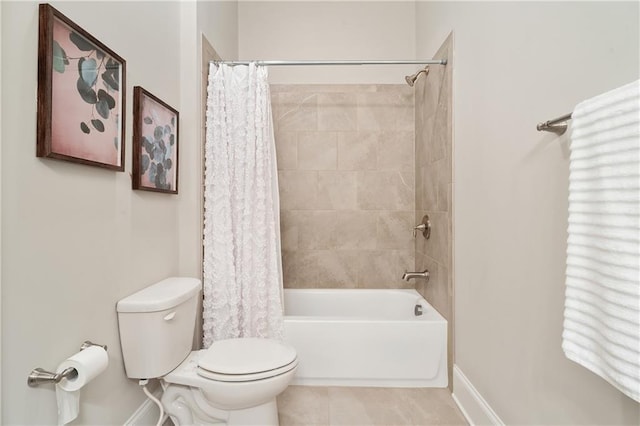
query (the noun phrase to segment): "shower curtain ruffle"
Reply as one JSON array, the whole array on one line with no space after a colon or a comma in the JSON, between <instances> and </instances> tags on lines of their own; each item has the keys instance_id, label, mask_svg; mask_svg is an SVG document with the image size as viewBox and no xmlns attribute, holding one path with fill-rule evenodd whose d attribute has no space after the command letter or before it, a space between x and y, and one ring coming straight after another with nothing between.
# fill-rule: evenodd
<instances>
[{"instance_id":1,"label":"shower curtain ruffle","mask_svg":"<svg viewBox=\"0 0 640 426\"><path fill-rule=\"evenodd\" d=\"M210 346L214 341L237 337L249 337L282 338L283 329L282 306L282 273L280 253L279 206L276 163L269 88L266 68L254 65L234 67L210 64L206 125L205 165L204 270L204 347Z\"/></svg>"}]
</instances>

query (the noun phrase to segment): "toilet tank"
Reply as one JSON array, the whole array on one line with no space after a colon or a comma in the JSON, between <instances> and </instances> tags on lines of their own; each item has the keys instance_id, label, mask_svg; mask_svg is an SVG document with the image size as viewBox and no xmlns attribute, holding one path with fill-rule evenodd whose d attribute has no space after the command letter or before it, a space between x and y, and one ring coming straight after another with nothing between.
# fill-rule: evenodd
<instances>
[{"instance_id":1,"label":"toilet tank","mask_svg":"<svg viewBox=\"0 0 640 426\"><path fill-rule=\"evenodd\" d=\"M191 352L195 327L196 313L201 286L200 280L192 278L172 277L149 286L117 302L118 321L121 345L126 373L129 378L141 379L162 377L177 367Z\"/></svg>"}]
</instances>

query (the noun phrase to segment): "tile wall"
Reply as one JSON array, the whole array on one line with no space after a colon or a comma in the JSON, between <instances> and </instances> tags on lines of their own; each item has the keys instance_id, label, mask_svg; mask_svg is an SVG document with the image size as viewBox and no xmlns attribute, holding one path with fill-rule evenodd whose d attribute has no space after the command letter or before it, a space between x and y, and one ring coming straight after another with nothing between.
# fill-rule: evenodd
<instances>
[{"instance_id":1,"label":"tile wall","mask_svg":"<svg viewBox=\"0 0 640 426\"><path fill-rule=\"evenodd\" d=\"M420 282L417 287L418 291L447 319L449 328L449 383L452 383L453 347L453 300L454 294L452 269L452 195L453 191L452 154L452 74L453 65L452 56L452 35L449 35L433 58L438 59L448 58L447 66L431 66L429 75L420 77L415 86L416 105L415 112L416 136L416 155L415 159L416 181L415 201L416 205L415 221L419 224L425 214L429 215L432 226L431 236L429 240L420 237L415 240L415 270L429 269L431 278L428 283Z\"/></svg>"},{"instance_id":2,"label":"tile wall","mask_svg":"<svg viewBox=\"0 0 640 426\"><path fill-rule=\"evenodd\" d=\"M415 250L412 232L415 217L414 90L406 85L272 85L271 90L279 176L284 285L290 288L411 288L415 285L400 280L403 271L414 268Z\"/></svg>"},{"instance_id":3,"label":"tile wall","mask_svg":"<svg viewBox=\"0 0 640 426\"><path fill-rule=\"evenodd\" d=\"M290 288L416 288L449 322L449 366L450 384L453 359L452 194L453 183L452 162L452 38L451 34L433 58L448 58L447 67L432 65L428 76L421 75L414 88L403 85L272 85L271 90L279 176L284 286ZM430 216L432 231L430 239L412 238L412 229L426 213ZM430 270L430 281L403 282L400 278L404 270Z\"/></svg>"}]
</instances>

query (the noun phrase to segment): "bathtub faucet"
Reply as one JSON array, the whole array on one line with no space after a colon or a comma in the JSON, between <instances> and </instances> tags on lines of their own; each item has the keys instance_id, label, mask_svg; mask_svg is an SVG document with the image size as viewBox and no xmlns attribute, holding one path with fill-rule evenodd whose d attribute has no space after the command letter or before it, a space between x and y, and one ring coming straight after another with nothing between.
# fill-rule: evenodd
<instances>
[{"instance_id":1,"label":"bathtub faucet","mask_svg":"<svg viewBox=\"0 0 640 426\"><path fill-rule=\"evenodd\" d=\"M418 278L423 279L427 281L429 280L429 274L428 270L424 270L423 272L409 272L405 271L402 276L402 279L408 282L409 280Z\"/></svg>"}]
</instances>

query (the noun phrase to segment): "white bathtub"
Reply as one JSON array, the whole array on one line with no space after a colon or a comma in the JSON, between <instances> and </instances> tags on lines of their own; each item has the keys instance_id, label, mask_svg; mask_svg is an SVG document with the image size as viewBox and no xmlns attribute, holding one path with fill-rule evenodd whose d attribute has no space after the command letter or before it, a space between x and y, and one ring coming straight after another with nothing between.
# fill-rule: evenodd
<instances>
[{"instance_id":1,"label":"white bathtub","mask_svg":"<svg viewBox=\"0 0 640 426\"><path fill-rule=\"evenodd\" d=\"M296 348L299 359L298 371L292 384L305 385L338 386L419 387L447 387L447 321L414 290L322 289L285 289L285 340ZM423 315L415 317L414 310L416 303L422 305Z\"/></svg>"}]
</instances>

